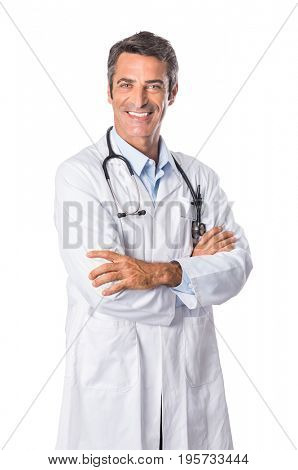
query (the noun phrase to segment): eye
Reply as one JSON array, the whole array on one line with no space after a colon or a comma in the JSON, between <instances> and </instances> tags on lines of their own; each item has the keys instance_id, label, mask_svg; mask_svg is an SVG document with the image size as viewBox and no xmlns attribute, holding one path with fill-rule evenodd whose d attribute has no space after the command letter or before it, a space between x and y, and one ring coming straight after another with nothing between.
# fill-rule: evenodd
<instances>
[{"instance_id":1,"label":"eye","mask_svg":"<svg viewBox=\"0 0 298 470\"><path fill-rule=\"evenodd\" d=\"M127 88L131 85L127 83L123 83L119 85L121 86L119 87L126 88Z\"/></svg>"},{"instance_id":2,"label":"eye","mask_svg":"<svg viewBox=\"0 0 298 470\"><path fill-rule=\"evenodd\" d=\"M148 85L148 88L157 89L155 88L160 89L161 89L161 86L160 85L152 84L153 85Z\"/></svg>"}]
</instances>

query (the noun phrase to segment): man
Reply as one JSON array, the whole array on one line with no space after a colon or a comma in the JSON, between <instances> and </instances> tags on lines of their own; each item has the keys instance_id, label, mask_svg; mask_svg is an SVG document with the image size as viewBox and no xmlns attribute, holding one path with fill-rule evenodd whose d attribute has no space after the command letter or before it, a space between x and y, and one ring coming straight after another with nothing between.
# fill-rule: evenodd
<instances>
[{"instance_id":1,"label":"man","mask_svg":"<svg viewBox=\"0 0 298 470\"><path fill-rule=\"evenodd\" d=\"M132 167L140 198L140 206L146 213L118 218L116 213L133 212L126 205L138 202L133 181L121 159L109 160L110 188L101 165L109 153L106 136L59 165L56 177L55 221L58 232L60 252L69 276L67 285L69 303L66 327L67 348L64 390L56 449L234 449L213 320L212 304L221 304L237 294L245 283L252 268L249 246L241 227L235 222L225 194L219 185L219 178L211 168L194 158L178 152L170 152L160 134L161 124L168 106L173 104L178 91L178 65L174 50L168 41L149 32L141 32L114 44L110 51L108 62L108 101L113 107L114 125L110 134L112 151L125 157ZM174 157L186 173L193 186L200 185L203 196L202 219L208 229L193 248L192 223L197 217L189 188L176 166Z\"/></svg>"}]
</instances>

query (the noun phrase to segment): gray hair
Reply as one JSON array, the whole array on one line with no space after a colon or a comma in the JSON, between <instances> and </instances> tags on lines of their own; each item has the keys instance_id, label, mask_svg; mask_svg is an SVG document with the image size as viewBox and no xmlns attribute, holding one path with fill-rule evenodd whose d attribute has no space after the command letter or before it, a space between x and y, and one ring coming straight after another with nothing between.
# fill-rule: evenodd
<instances>
[{"instance_id":1,"label":"gray hair","mask_svg":"<svg viewBox=\"0 0 298 470\"><path fill-rule=\"evenodd\" d=\"M163 62L167 63L167 73L169 84L169 97L173 87L177 81L178 77L178 64L175 52L169 41L148 31L141 31L114 44L109 51L108 64L108 74L107 72L111 96L112 98L113 78L115 72L116 64L120 54L124 52L138 54L146 56L153 56Z\"/></svg>"}]
</instances>

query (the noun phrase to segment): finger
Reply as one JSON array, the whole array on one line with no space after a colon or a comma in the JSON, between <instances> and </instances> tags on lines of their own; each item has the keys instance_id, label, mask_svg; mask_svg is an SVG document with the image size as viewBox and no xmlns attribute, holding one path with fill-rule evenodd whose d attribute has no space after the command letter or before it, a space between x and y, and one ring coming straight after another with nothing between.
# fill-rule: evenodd
<instances>
[{"instance_id":1,"label":"finger","mask_svg":"<svg viewBox=\"0 0 298 470\"><path fill-rule=\"evenodd\" d=\"M237 238L235 237L228 237L230 238L226 238L226 239L216 243L216 248L219 249L228 245L231 244L235 243L237 240Z\"/></svg>"},{"instance_id":2,"label":"finger","mask_svg":"<svg viewBox=\"0 0 298 470\"><path fill-rule=\"evenodd\" d=\"M111 287L102 291L102 294L105 296L111 295L120 291L126 288L125 281L123 281L115 284Z\"/></svg>"},{"instance_id":3,"label":"finger","mask_svg":"<svg viewBox=\"0 0 298 470\"><path fill-rule=\"evenodd\" d=\"M224 231L224 232L217 234L213 237L213 241L216 242L229 238L230 238L234 236L234 232L230 231Z\"/></svg>"},{"instance_id":4,"label":"finger","mask_svg":"<svg viewBox=\"0 0 298 470\"><path fill-rule=\"evenodd\" d=\"M94 269L90 272L88 277L92 280L98 276L108 272L117 271L118 269L117 263L104 263L104 264Z\"/></svg>"},{"instance_id":5,"label":"finger","mask_svg":"<svg viewBox=\"0 0 298 470\"><path fill-rule=\"evenodd\" d=\"M217 249L217 252L227 251L230 251L234 249L235 248L235 244L230 244L226 246L222 248L221 247L218 251Z\"/></svg>"},{"instance_id":6,"label":"finger","mask_svg":"<svg viewBox=\"0 0 298 470\"><path fill-rule=\"evenodd\" d=\"M201 237L200 242L204 243L203 244L208 242L210 240L217 234L221 232L222 230L221 226L217 226L215 227L214 227L208 231L204 233L205 234Z\"/></svg>"},{"instance_id":7,"label":"finger","mask_svg":"<svg viewBox=\"0 0 298 470\"><path fill-rule=\"evenodd\" d=\"M92 283L93 287L98 287L109 282L117 280L123 279L120 273L118 272L114 272L112 273L104 274L94 279Z\"/></svg>"},{"instance_id":8,"label":"finger","mask_svg":"<svg viewBox=\"0 0 298 470\"><path fill-rule=\"evenodd\" d=\"M112 261L116 259L121 256L123 256L114 251L110 250L92 250L86 253L86 255L90 258L102 258L107 259Z\"/></svg>"}]
</instances>

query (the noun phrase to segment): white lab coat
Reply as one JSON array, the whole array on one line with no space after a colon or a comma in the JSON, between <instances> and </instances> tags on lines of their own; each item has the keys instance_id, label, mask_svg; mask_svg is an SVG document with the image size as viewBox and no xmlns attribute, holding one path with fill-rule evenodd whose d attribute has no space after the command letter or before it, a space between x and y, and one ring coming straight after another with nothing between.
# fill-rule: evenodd
<instances>
[{"instance_id":1,"label":"white lab coat","mask_svg":"<svg viewBox=\"0 0 298 470\"><path fill-rule=\"evenodd\" d=\"M222 304L239 293L248 278L252 265L249 246L243 230L234 220L233 214L217 175L211 168L194 158L178 152L172 152L186 172L195 189L200 184L203 197L202 218L208 230L225 222L225 229L233 231L238 239L235 250L192 258L191 222L196 215L187 186L176 168L161 179L155 206L140 179L136 176L141 198L141 209L146 208L146 216L131 216L120 219L103 172L101 163L108 154L105 134L97 143L86 148L59 165L56 176L55 221L58 232L60 252L67 271L68 310L66 324L66 343L67 351L63 395L56 449L159 449L160 409L161 392L163 399L163 449L233 449L233 445L223 379L214 326L212 305ZM147 261L167 262L176 258L189 275L195 294L177 293L185 305L175 308L176 296L172 289L164 285L148 290L127 289L106 298L100 294L110 283L95 289L88 278L89 271L108 260L86 258L86 252L92 249L108 249ZM111 160L108 167L115 192L125 209L125 201L136 199L136 194L124 164L116 160ZM64 227L68 212L73 225L69 231Z\"/></svg>"}]
</instances>

